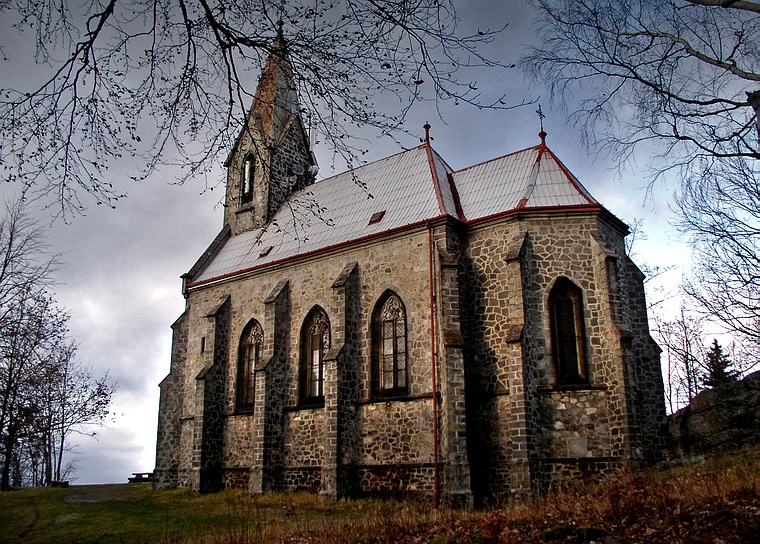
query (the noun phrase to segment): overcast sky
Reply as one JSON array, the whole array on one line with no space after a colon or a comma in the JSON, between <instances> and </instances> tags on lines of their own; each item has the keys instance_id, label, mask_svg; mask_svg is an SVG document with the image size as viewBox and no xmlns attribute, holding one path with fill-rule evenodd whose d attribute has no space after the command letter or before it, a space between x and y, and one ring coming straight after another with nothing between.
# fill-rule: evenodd
<instances>
[{"instance_id":1,"label":"overcast sky","mask_svg":"<svg viewBox=\"0 0 760 544\"><path fill-rule=\"evenodd\" d=\"M48 213L38 208L37 214L48 229L52 249L63 257L56 292L58 301L71 314L71 334L80 341L80 359L101 374L106 371L118 385L113 404L115 419L107 428L97 429L97 439L74 437L79 444L76 483L125 482L131 472L152 470L154 466L159 383L169 371L171 335L170 326L185 308L180 289L180 274L187 272L222 227L222 210L218 205L219 191L204 191L204 180L179 186L170 184L175 176L169 170L144 182L118 186L129 194L115 209L89 203L85 215L66 222L50 222ZM592 152L581 147L579 134L565 124L565 115L549 102L547 90L530 86L517 70L494 72L478 81L480 88L504 92L515 103L523 99L539 99L546 118L547 144L601 203L627 223L641 218L648 239L637 242L636 260L664 266L688 262L688 252L669 223L669 204L672 188L658 186L651 198L645 199L646 174L634 166L622 176L617 175L610 160L594 159ZM425 121L430 121L434 147L455 170L538 144L537 105L510 111L484 111L451 104L444 109L444 121L440 120L432 107L420 107L409 116L406 128L422 134ZM506 63L517 62L523 45L531 41L531 12L522 2L462 0L460 11L465 24L495 27L499 20L511 23L489 52ZM371 142L370 161L399 151L398 146L388 141ZM321 168L320 176L329 175L330 150L318 146L316 152ZM12 55L0 64L0 79L17 73ZM680 281L680 268L661 279L670 289ZM410 136L401 142L408 148L420 143ZM14 188L6 186L2 189L11 195ZM9 43L6 32L2 45Z\"/></svg>"}]
</instances>

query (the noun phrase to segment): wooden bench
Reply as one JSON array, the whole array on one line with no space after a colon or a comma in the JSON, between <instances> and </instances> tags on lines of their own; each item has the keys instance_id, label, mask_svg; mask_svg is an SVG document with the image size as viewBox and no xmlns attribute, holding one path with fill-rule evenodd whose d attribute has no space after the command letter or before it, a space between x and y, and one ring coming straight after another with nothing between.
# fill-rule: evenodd
<instances>
[{"instance_id":1,"label":"wooden bench","mask_svg":"<svg viewBox=\"0 0 760 544\"><path fill-rule=\"evenodd\" d=\"M155 482L154 472L133 472L132 477L128 478L128 483Z\"/></svg>"}]
</instances>

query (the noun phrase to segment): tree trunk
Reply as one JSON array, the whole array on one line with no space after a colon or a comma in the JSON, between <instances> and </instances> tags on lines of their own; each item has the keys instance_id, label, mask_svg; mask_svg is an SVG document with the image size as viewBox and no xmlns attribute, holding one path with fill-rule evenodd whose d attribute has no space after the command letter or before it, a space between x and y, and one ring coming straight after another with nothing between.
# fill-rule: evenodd
<instances>
[{"instance_id":1,"label":"tree trunk","mask_svg":"<svg viewBox=\"0 0 760 544\"><path fill-rule=\"evenodd\" d=\"M11 489L10 481L12 461L13 459L15 437L15 433L9 430L8 434L6 437L4 445L2 474L0 476L0 490L7 491Z\"/></svg>"}]
</instances>

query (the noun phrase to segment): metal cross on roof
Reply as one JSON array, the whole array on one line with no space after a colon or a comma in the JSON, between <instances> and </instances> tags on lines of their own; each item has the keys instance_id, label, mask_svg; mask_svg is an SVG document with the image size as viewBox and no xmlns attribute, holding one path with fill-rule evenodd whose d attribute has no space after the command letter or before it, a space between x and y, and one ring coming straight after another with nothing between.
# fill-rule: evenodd
<instances>
[{"instance_id":1,"label":"metal cross on roof","mask_svg":"<svg viewBox=\"0 0 760 544\"><path fill-rule=\"evenodd\" d=\"M545 140L547 133L544 131L543 120L545 117L542 110L540 103L539 106L536 112L538 114L540 125L540 129L539 136L541 139L542 145L545 145Z\"/></svg>"},{"instance_id":2,"label":"metal cross on roof","mask_svg":"<svg viewBox=\"0 0 760 544\"><path fill-rule=\"evenodd\" d=\"M546 116L543 114L541 105L539 103L539 106L536 112L538 114L540 122L540 129L543 133L544 129L543 124L543 120Z\"/></svg>"}]
</instances>

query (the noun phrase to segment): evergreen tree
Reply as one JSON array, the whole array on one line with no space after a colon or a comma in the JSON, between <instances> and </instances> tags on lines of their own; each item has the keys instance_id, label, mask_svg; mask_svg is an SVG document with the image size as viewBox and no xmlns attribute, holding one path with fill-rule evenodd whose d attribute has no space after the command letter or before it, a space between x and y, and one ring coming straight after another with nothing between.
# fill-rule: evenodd
<instances>
[{"instance_id":1,"label":"evergreen tree","mask_svg":"<svg viewBox=\"0 0 760 544\"><path fill-rule=\"evenodd\" d=\"M731 383L737 380L737 372L731 368L732 364L728 356L724 354L722 348L715 338L705 360L706 370L706 374L703 379L703 384L707 387L717 387Z\"/></svg>"}]
</instances>

